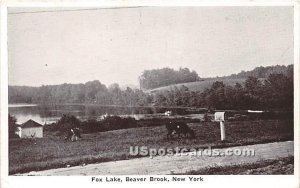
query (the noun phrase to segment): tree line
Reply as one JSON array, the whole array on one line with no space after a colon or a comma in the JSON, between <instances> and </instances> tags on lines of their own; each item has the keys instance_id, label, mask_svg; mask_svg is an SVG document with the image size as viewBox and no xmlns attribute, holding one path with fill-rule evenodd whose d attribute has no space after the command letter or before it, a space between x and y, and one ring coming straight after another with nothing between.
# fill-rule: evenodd
<instances>
[{"instance_id":1,"label":"tree line","mask_svg":"<svg viewBox=\"0 0 300 188\"><path fill-rule=\"evenodd\" d=\"M9 96L9 103L28 103L47 104L74 103L87 104L93 103L103 105L116 105L139 106L144 106L150 103L152 97L141 90L137 89L132 89L128 87L123 91L118 84L113 84L107 87L99 81L95 80L96 81L91 81L84 84L71 84L53 85L49 85L38 87L27 87L11 86L8 88Z\"/></svg>"},{"instance_id":2,"label":"tree line","mask_svg":"<svg viewBox=\"0 0 300 188\"><path fill-rule=\"evenodd\" d=\"M193 82L197 81L201 78L198 75L195 71L191 71L187 68L181 68L177 71L173 69L169 68L165 67L167 68L149 70L145 70L139 78L139 80L140 88L145 90L152 89L165 86L182 83Z\"/></svg>"},{"instance_id":3,"label":"tree line","mask_svg":"<svg viewBox=\"0 0 300 188\"><path fill-rule=\"evenodd\" d=\"M255 77L248 77L243 84L237 83L233 86L226 85L221 81L214 82L211 87L206 89L202 92L198 91L191 91L185 85L178 87L174 86L169 90L162 90L155 93L146 93L141 90L128 88L122 91L117 84L107 87L98 81L94 81L83 84L66 84L55 86L43 86L33 90L37 92L28 92L19 88L10 88L9 101L14 101L44 104L73 103L93 103L103 105L115 105L138 106L153 106L174 107L178 106L185 107L199 107L213 109L242 109L257 108L261 109L276 108L293 108L293 77L282 74L271 74L267 79L261 80ZM14 96L13 92L19 93ZM21 100L25 97L26 100Z\"/></svg>"},{"instance_id":4,"label":"tree line","mask_svg":"<svg viewBox=\"0 0 300 188\"><path fill-rule=\"evenodd\" d=\"M8 90L9 94L9 103L26 103L49 104L58 104L71 103L109 105L138 106L154 106L175 107L179 106L188 107L197 107L213 109L241 109L258 108L262 109L273 108L293 108L293 70L293 66L289 66L285 68L274 66L272 70L276 70L274 74L270 74L263 80L258 77L249 76L244 83L236 83L234 86L226 85L221 81L214 82L210 87L203 91L190 91L188 87L184 86L177 87L175 86L168 90L160 90L154 93L150 93L139 89L133 89L128 87L124 90L117 84L113 84L108 87L97 80L88 82L84 84L71 84L49 85L38 87L14 86L9 86ZM180 69L177 74L190 75L191 72L187 69ZM187 77L183 76L178 76L177 81L187 81ZM168 70L172 72L172 69L165 68L158 72L162 73ZM198 75L193 73L194 75L193 79L199 79ZM162 85L167 83L165 78ZM283 73L277 73L279 69ZM145 71L143 75L150 73ZM154 81L159 83L159 80ZM260 70L260 68L254 70ZM157 72L157 70L152 71Z\"/></svg>"},{"instance_id":5,"label":"tree line","mask_svg":"<svg viewBox=\"0 0 300 188\"><path fill-rule=\"evenodd\" d=\"M196 91L190 91L186 86L174 87L170 90L163 90L154 94L153 101L155 105L164 106L203 107L214 110L215 109L234 109L238 110L247 109L293 109L293 77L282 74L271 74L268 78L263 81L255 77L248 77L244 84L238 83L233 86L226 85L221 81L214 82L210 88L208 88L202 92Z\"/></svg>"},{"instance_id":6,"label":"tree line","mask_svg":"<svg viewBox=\"0 0 300 188\"><path fill-rule=\"evenodd\" d=\"M237 74L233 74L222 78L245 78L252 77L263 78L267 78L272 74L283 74L287 76L292 75L293 75L293 65L283 66L285 65L278 65L274 66L269 66L263 67L261 66L254 69L250 71L241 71L241 72Z\"/></svg>"}]
</instances>

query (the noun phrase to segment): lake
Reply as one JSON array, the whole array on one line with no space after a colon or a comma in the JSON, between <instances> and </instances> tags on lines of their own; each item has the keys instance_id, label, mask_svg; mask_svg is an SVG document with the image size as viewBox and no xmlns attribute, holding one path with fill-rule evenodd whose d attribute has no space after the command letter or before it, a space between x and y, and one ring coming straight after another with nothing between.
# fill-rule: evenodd
<instances>
[{"instance_id":1,"label":"lake","mask_svg":"<svg viewBox=\"0 0 300 188\"><path fill-rule=\"evenodd\" d=\"M83 105L79 104L75 105L74 104L70 105L45 105L23 104L9 104L9 110L8 108L9 113L17 118L17 123L20 124L25 122L31 119L43 125L55 122L61 118L63 114L69 115L73 115L81 120L94 119L99 119L102 115L106 114L113 115L124 115L124 116L128 115L138 119L148 114L156 114L163 113L168 110L172 110L178 114L187 114L186 108L172 108L150 107L134 107L112 106L90 105Z\"/></svg>"}]
</instances>

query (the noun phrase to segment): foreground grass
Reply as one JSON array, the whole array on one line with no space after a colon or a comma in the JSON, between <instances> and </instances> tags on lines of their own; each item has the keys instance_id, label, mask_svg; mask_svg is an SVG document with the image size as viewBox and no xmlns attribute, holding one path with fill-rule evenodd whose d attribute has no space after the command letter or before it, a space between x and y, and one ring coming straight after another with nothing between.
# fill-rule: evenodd
<instances>
[{"instance_id":1,"label":"foreground grass","mask_svg":"<svg viewBox=\"0 0 300 188\"><path fill-rule=\"evenodd\" d=\"M218 123L210 123L194 124L190 126L196 132L196 139L174 139L166 140L166 134L167 132L164 126L156 127L147 127L127 129L96 133L83 135L83 139L77 142L65 141L59 137L53 136L46 132L46 137L39 139L14 139L9 141L9 173L11 174L28 172L61 167L72 166L91 163L95 163L118 160L124 160L140 156L129 156L129 150L130 146L145 146L149 148L172 148L179 147L188 149L193 148L197 149L207 147L218 148L280 141L293 140L293 120L265 120L263 121L228 122L226 125L226 142L220 142L220 132Z\"/></svg>"},{"instance_id":2,"label":"foreground grass","mask_svg":"<svg viewBox=\"0 0 300 188\"><path fill-rule=\"evenodd\" d=\"M294 174L294 158L295 157L291 156L290 157L282 158L274 160L267 160L258 162L254 164L243 164L230 166L220 167L212 167L198 170L194 170L189 172L184 173L184 175L290 175Z\"/></svg>"}]
</instances>

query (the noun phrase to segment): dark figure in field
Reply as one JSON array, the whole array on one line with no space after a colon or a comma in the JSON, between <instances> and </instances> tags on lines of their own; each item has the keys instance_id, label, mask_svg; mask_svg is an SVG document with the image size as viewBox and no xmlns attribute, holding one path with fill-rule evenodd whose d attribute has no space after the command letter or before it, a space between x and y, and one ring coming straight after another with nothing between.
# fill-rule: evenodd
<instances>
[{"instance_id":1,"label":"dark figure in field","mask_svg":"<svg viewBox=\"0 0 300 188\"><path fill-rule=\"evenodd\" d=\"M78 128L72 128L68 131L67 132L67 136L66 134L65 140L69 140L74 141L74 140L76 141L79 139L77 138L82 138L80 134L80 129Z\"/></svg>"},{"instance_id":2,"label":"dark figure in field","mask_svg":"<svg viewBox=\"0 0 300 188\"><path fill-rule=\"evenodd\" d=\"M186 138L188 134L190 137L191 138L195 138L195 134L193 130L191 128L190 129L186 123L179 122L181 123L171 122L170 122L166 125L167 131L168 129L167 138L172 137L172 134L177 134L179 138L181 134L185 135Z\"/></svg>"}]
</instances>

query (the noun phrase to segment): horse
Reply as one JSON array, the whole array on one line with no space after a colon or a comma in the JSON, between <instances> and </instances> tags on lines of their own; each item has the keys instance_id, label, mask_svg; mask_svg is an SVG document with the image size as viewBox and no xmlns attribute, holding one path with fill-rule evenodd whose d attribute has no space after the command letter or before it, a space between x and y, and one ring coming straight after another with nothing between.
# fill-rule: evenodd
<instances>
[{"instance_id":1,"label":"horse","mask_svg":"<svg viewBox=\"0 0 300 188\"><path fill-rule=\"evenodd\" d=\"M69 140L74 141L74 140L76 141L79 139L77 138L82 138L80 134L80 129L76 127L77 128L72 128L68 131L67 132L67 136L66 134L65 140Z\"/></svg>"},{"instance_id":2,"label":"horse","mask_svg":"<svg viewBox=\"0 0 300 188\"><path fill-rule=\"evenodd\" d=\"M172 137L172 134L177 134L179 138L182 133L185 136L186 138L188 134L190 137L191 138L195 138L195 134L193 130L189 127L188 126L186 123L180 122L178 123L174 122L170 122L166 124L167 132L168 130L167 136L167 140L170 137Z\"/></svg>"}]
</instances>

